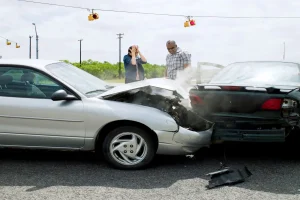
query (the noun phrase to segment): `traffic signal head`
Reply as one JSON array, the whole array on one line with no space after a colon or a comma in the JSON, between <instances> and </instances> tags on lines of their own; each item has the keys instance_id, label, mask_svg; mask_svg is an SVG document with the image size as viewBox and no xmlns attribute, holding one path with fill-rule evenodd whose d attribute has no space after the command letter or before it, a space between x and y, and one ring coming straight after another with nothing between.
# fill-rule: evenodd
<instances>
[{"instance_id":1,"label":"traffic signal head","mask_svg":"<svg viewBox=\"0 0 300 200\"><path fill-rule=\"evenodd\" d=\"M187 22L184 22L184 27L189 27L190 26L189 21L185 21Z\"/></svg>"},{"instance_id":2,"label":"traffic signal head","mask_svg":"<svg viewBox=\"0 0 300 200\"><path fill-rule=\"evenodd\" d=\"M89 22L90 21L93 21L94 20L93 15L94 14L90 14L88 17Z\"/></svg>"},{"instance_id":3,"label":"traffic signal head","mask_svg":"<svg viewBox=\"0 0 300 200\"><path fill-rule=\"evenodd\" d=\"M196 25L195 20L191 20L190 23L191 27L192 26Z\"/></svg>"},{"instance_id":4,"label":"traffic signal head","mask_svg":"<svg viewBox=\"0 0 300 200\"><path fill-rule=\"evenodd\" d=\"M99 15L97 13L93 13L88 16L88 20L91 21L99 19Z\"/></svg>"},{"instance_id":5,"label":"traffic signal head","mask_svg":"<svg viewBox=\"0 0 300 200\"><path fill-rule=\"evenodd\" d=\"M16 42L16 48L20 48L20 44L19 46Z\"/></svg>"},{"instance_id":6,"label":"traffic signal head","mask_svg":"<svg viewBox=\"0 0 300 200\"><path fill-rule=\"evenodd\" d=\"M11 43L8 39L6 42L7 45L11 45Z\"/></svg>"},{"instance_id":7,"label":"traffic signal head","mask_svg":"<svg viewBox=\"0 0 300 200\"><path fill-rule=\"evenodd\" d=\"M99 15L97 13L93 13L92 15L95 20L98 19L99 19Z\"/></svg>"}]
</instances>

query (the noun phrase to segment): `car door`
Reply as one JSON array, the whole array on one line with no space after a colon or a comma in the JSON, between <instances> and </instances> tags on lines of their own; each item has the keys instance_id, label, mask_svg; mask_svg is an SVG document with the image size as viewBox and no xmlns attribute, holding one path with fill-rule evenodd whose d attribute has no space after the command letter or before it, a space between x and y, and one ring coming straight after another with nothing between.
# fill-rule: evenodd
<instances>
[{"instance_id":1,"label":"car door","mask_svg":"<svg viewBox=\"0 0 300 200\"><path fill-rule=\"evenodd\" d=\"M51 96L53 92L65 87L49 76L35 69L25 67L0 65L0 146L17 146L43 148L61 148L65 149L80 148L84 145L85 132L83 112L83 104L81 100L67 101L52 101Z\"/></svg>"}]
</instances>

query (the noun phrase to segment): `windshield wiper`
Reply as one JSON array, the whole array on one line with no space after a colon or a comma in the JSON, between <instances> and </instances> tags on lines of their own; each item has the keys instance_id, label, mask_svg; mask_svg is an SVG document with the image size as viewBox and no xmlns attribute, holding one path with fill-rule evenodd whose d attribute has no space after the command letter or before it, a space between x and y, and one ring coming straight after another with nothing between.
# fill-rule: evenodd
<instances>
[{"instance_id":1,"label":"windshield wiper","mask_svg":"<svg viewBox=\"0 0 300 200\"><path fill-rule=\"evenodd\" d=\"M102 89L95 89L97 90L94 90L84 93L87 94L98 92L106 92L108 90Z\"/></svg>"}]
</instances>

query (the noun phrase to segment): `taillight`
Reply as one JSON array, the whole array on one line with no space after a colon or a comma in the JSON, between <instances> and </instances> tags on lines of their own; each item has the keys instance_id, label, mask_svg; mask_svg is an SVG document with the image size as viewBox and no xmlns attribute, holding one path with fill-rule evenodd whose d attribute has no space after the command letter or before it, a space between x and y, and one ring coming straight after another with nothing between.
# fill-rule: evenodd
<instances>
[{"instance_id":1,"label":"taillight","mask_svg":"<svg viewBox=\"0 0 300 200\"><path fill-rule=\"evenodd\" d=\"M261 109L266 110L280 110L282 106L283 100L284 99L276 98L271 98L273 99L269 99L264 102L261 108Z\"/></svg>"},{"instance_id":2,"label":"taillight","mask_svg":"<svg viewBox=\"0 0 300 200\"><path fill-rule=\"evenodd\" d=\"M241 87L237 86L222 86L220 87L224 90L235 91L241 90Z\"/></svg>"},{"instance_id":3,"label":"taillight","mask_svg":"<svg viewBox=\"0 0 300 200\"><path fill-rule=\"evenodd\" d=\"M203 101L199 96L195 95L190 95L191 104L194 105L202 105L203 103Z\"/></svg>"}]
</instances>

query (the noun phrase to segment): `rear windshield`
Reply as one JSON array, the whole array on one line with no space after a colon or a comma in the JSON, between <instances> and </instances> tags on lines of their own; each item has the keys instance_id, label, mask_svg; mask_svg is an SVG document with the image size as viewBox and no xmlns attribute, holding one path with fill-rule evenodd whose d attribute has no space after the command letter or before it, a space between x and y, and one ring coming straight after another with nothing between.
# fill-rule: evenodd
<instances>
[{"instance_id":1,"label":"rear windshield","mask_svg":"<svg viewBox=\"0 0 300 200\"><path fill-rule=\"evenodd\" d=\"M272 62L251 62L247 63L236 63L229 65L223 69L211 79L210 84L230 84L251 85L255 86L256 85L263 85L286 86L300 86L300 76L299 65L294 63Z\"/></svg>"}]
</instances>

